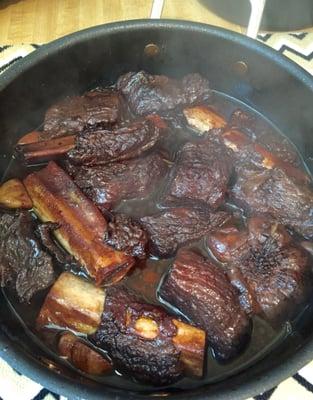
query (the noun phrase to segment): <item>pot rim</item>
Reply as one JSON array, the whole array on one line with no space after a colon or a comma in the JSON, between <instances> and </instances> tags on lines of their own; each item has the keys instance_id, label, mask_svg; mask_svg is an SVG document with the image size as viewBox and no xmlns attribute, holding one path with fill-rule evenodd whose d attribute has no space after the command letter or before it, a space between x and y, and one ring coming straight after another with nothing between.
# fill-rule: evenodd
<instances>
[{"instance_id":1,"label":"pot rim","mask_svg":"<svg viewBox=\"0 0 313 400\"><path fill-rule=\"evenodd\" d=\"M201 23L179 20L164 19L160 20L137 19L129 21L122 21L100 25L79 31L57 39L42 46L12 66L0 76L0 91L5 89L21 74L30 69L39 62L54 53L64 51L68 48L83 41L87 41L99 36L109 36L115 32L141 30L172 28L210 34L218 38L229 40L242 45L258 54L275 62L283 70L294 76L313 92L313 77L293 61L264 44L241 34L217 27ZM138 399L151 399L151 395L129 392L120 389L104 387L103 394L99 394L99 389L88 387L81 382L70 378L65 378L55 371L44 368L42 364L9 338L5 332L0 329L0 356L9 363L11 367L50 390L61 394L71 399L78 399L87 398L91 400L105 399L109 400ZM238 400L252 397L272 388L296 372L313 359L313 342L312 338L304 343L301 348L288 358L289 362L273 367L267 372L255 377L241 385L227 385L218 393L210 394L209 386L197 389L197 393L192 393L192 389L184 394L180 392L171 395L172 398L181 399L195 399ZM153 398L159 398L156 392Z\"/></svg>"}]
</instances>

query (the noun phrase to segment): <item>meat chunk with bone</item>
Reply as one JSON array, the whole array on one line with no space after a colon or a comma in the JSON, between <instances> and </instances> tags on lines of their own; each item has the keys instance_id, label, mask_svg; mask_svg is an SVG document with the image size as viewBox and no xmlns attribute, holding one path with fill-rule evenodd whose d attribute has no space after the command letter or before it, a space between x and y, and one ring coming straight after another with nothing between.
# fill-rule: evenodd
<instances>
[{"instance_id":1,"label":"meat chunk with bone","mask_svg":"<svg viewBox=\"0 0 313 400\"><path fill-rule=\"evenodd\" d=\"M208 81L199 74L191 74L187 75L180 80L173 79L163 75L150 75L143 71L138 72L130 72L123 75L118 79L117 86L124 96L133 112L138 115L143 115L155 112L159 113L168 110L173 109L179 106L197 103L201 102L209 98L211 94Z\"/></svg>"},{"instance_id":2,"label":"meat chunk with bone","mask_svg":"<svg viewBox=\"0 0 313 400\"><path fill-rule=\"evenodd\" d=\"M36 164L67 157L73 163L79 165L83 164L90 165L98 164L103 165L112 162L130 159L138 156L154 147L164 135L167 127L164 121L158 115L151 115L143 119L110 129L85 130L76 135L64 136L40 141L30 142L26 140L16 146L16 154L27 165Z\"/></svg>"},{"instance_id":3,"label":"meat chunk with bone","mask_svg":"<svg viewBox=\"0 0 313 400\"><path fill-rule=\"evenodd\" d=\"M264 146L269 151L273 153L285 162L295 165L300 165L299 156L295 148L288 139L280 135L274 134L274 129L265 124L261 119L257 118L251 114L240 109L236 109L232 114L228 122L228 126L234 129L244 130L253 140L258 142Z\"/></svg>"},{"instance_id":4,"label":"meat chunk with bone","mask_svg":"<svg viewBox=\"0 0 313 400\"><path fill-rule=\"evenodd\" d=\"M105 208L110 209L117 205L122 200L127 200L137 198L144 198L157 189L160 182L167 172L167 164L158 153L153 153L140 158L107 164L106 166L78 166L68 165L67 167L75 182L88 197L101 209Z\"/></svg>"},{"instance_id":5,"label":"meat chunk with bone","mask_svg":"<svg viewBox=\"0 0 313 400\"><path fill-rule=\"evenodd\" d=\"M228 274L234 286L239 290L242 307L250 314L260 314L273 323L281 322L294 315L296 307L304 301L313 282L309 264L309 255L304 249L294 243L291 237L283 226L268 217L254 217L249 219L247 229L239 230L234 227L226 229L217 230L208 236L208 242L210 250L220 261L227 262Z\"/></svg>"},{"instance_id":6,"label":"meat chunk with bone","mask_svg":"<svg viewBox=\"0 0 313 400\"><path fill-rule=\"evenodd\" d=\"M162 211L154 215L142 217L140 221L149 236L149 242L150 252L155 255L163 257L172 256L180 246L198 240L212 230L224 224L230 217L228 213L224 212L218 212L214 213L206 210L184 207L177 207Z\"/></svg>"},{"instance_id":7,"label":"meat chunk with bone","mask_svg":"<svg viewBox=\"0 0 313 400\"><path fill-rule=\"evenodd\" d=\"M231 284L226 274L222 269L192 250L186 249L181 249L178 253L168 275L160 288L159 293L162 299L176 307L194 323L198 326L206 331L209 344L212 346L218 358L225 360L229 359L236 355L242 348L249 338L250 324L248 318L245 313L241 308L236 290Z\"/></svg>"},{"instance_id":8,"label":"meat chunk with bone","mask_svg":"<svg viewBox=\"0 0 313 400\"><path fill-rule=\"evenodd\" d=\"M219 129L214 129L214 124L217 118L215 111L210 107L202 105L199 113L199 107L191 107L183 111L189 125L200 133L204 134L204 132L212 131L206 135L217 134L220 136L227 148L232 149L231 155L235 162L240 165L248 162L264 169L280 168L292 177L296 179L300 182L309 182L310 179L306 173L296 166L297 162L294 157L295 153L290 144L285 144L286 140L281 139L280 141L268 140L268 144L265 139L263 144L255 142L257 137L253 134L247 134L238 128L227 124L226 120L224 120L224 125L221 121ZM234 125L240 125L240 118L237 111L236 116L230 119L230 123ZM252 122L245 122L249 127Z\"/></svg>"},{"instance_id":9,"label":"meat chunk with bone","mask_svg":"<svg viewBox=\"0 0 313 400\"><path fill-rule=\"evenodd\" d=\"M310 186L299 183L283 171L277 168L269 170L264 170L252 169L248 166L242 166L238 171L238 177L234 186L231 190L231 196L236 203L251 213L267 213L278 220L282 224L289 226L301 235L309 239L313 239L313 192Z\"/></svg>"},{"instance_id":10,"label":"meat chunk with bone","mask_svg":"<svg viewBox=\"0 0 313 400\"><path fill-rule=\"evenodd\" d=\"M63 247L84 267L86 272L99 284L106 283L113 283L123 278L134 263L133 257L114 249L103 242L103 238L107 228L106 221L98 209L79 189L68 175L54 162L50 162L48 166L27 176L24 183L33 203L33 209L37 216L44 222L51 222L59 224L59 228L54 231L54 235Z\"/></svg>"},{"instance_id":11,"label":"meat chunk with bone","mask_svg":"<svg viewBox=\"0 0 313 400\"><path fill-rule=\"evenodd\" d=\"M9 285L13 287L18 297L21 302L28 302L37 292L47 288L53 283L55 278L51 256L44 251L34 234L35 225L32 218L28 212L23 212L19 214L4 214L0 216L0 282L2 287Z\"/></svg>"},{"instance_id":12,"label":"meat chunk with bone","mask_svg":"<svg viewBox=\"0 0 313 400\"><path fill-rule=\"evenodd\" d=\"M148 150L154 147L163 135L166 128L166 125L160 117L156 115L147 116L144 120L138 122L134 122L126 126L117 128L113 131L105 130L98 130L90 132L86 131L76 136L74 148L67 153L68 159L75 164L93 165L94 164L107 164L111 162L126 160L136 157Z\"/></svg>"},{"instance_id":13,"label":"meat chunk with bone","mask_svg":"<svg viewBox=\"0 0 313 400\"><path fill-rule=\"evenodd\" d=\"M121 102L117 91L109 89L97 89L87 92L81 96L76 96L68 97L60 101L49 108L46 113L44 123L44 129L40 136L41 140L45 140L63 136L81 133L88 128L103 127L109 127L115 124L119 119L121 106Z\"/></svg>"},{"instance_id":14,"label":"meat chunk with bone","mask_svg":"<svg viewBox=\"0 0 313 400\"><path fill-rule=\"evenodd\" d=\"M114 364L117 368L142 381L160 385L172 382L186 374L190 374L198 377L202 375L205 350L205 335L204 331L172 317L159 307L142 302L134 293L119 285L105 289L97 288L90 283L69 273L62 273L48 294L37 319L37 329L41 330L46 327L52 325L89 335L89 339L97 346L107 351Z\"/></svg>"},{"instance_id":15,"label":"meat chunk with bone","mask_svg":"<svg viewBox=\"0 0 313 400\"><path fill-rule=\"evenodd\" d=\"M213 208L217 208L223 202L232 170L231 164L227 149L217 136L213 135L206 139L196 142L190 142L185 144L179 153L175 164L171 172L170 177L164 192L164 204L187 204L204 206Z\"/></svg>"}]
</instances>

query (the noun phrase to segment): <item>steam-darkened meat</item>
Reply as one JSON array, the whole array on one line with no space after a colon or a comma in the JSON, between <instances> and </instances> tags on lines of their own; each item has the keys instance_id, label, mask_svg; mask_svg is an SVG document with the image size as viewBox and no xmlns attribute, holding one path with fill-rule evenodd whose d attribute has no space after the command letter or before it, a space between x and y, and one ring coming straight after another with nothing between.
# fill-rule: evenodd
<instances>
[{"instance_id":1,"label":"steam-darkened meat","mask_svg":"<svg viewBox=\"0 0 313 400\"><path fill-rule=\"evenodd\" d=\"M241 110L236 110L232 115L228 122L214 109L210 106L202 104L198 106L184 108L183 112L187 122L190 127L203 136L207 135L216 134L222 138L226 147L233 150L232 156L237 163L241 164L248 161L254 164L270 169L276 166L286 171L288 170L288 174L299 178L303 181L307 181L307 176L296 167L301 164L300 160L295 149L286 138L276 135L271 127L258 120L253 116Z\"/></svg>"},{"instance_id":2,"label":"steam-darkened meat","mask_svg":"<svg viewBox=\"0 0 313 400\"><path fill-rule=\"evenodd\" d=\"M204 352L203 348L205 341L204 332L196 331L195 328L175 320L162 309L156 306L144 303L132 292L121 286L107 288L104 309L100 326L97 332L90 339L98 346L107 350L117 368L133 376L139 380L148 382L157 385L164 385L178 380L184 372L186 360L184 356L184 342L180 342L180 327L191 352L197 348L199 353L189 365L191 369L194 363L199 367L198 372L201 377ZM193 343L189 341L182 329L192 337L196 332Z\"/></svg>"},{"instance_id":3,"label":"steam-darkened meat","mask_svg":"<svg viewBox=\"0 0 313 400\"><path fill-rule=\"evenodd\" d=\"M79 189L70 177L55 162L50 162L46 167L27 176L24 180L25 186L33 202L33 209L40 220L52 222L58 224L59 228L54 231L54 235L62 247L71 254L89 276L94 279L98 285L115 283L122 279L134 264L134 258L116 250L104 243L103 238L107 228L107 222L99 210Z\"/></svg>"},{"instance_id":4,"label":"steam-darkened meat","mask_svg":"<svg viewBox=\"0 0 313 400\"><path fill-rule=\"evenodd\" d=\"M138 380L161 384L173 381L179 377L181 373L192 376L201 377L203 372L206 344L204 331L171 316L159 307L148 304L137 298L134 293L123 287L115 285L110 288L97 288L89 282L69 272L63 272L48 293L36 321L36 328L40 331L50 326L55 326L88 336L98 346L109 352L109 356L119 369L126 371L131 376L135 376Z\"/></svg>"},{"instance_id":5,"label":"steam-darkened meat","mask_svg":"<svg viewBox=\"0 0 313 400\"><path fill-rule=\"evenodd\" d=\"M174 254L180 246L199 239L212 230L226 222L230 215L225 212L220 212L212 213L206 210L182 207L177 207L166 210L151 216L146 216L140 219L142 225L149 235L150 252L155 255L166 257Z\"/></svg>"},{"instance_id":6,"label":"steam-darkened meat","mask_svg":"<svg viewBox=\"0 0 313 400\"><path fill-rule=\"evenodd\" d=\"M197 73L187 75L181 80L172 79L163 75L150 75L143 71L137 73L130 72L120 77L117 83L117 87L125 97L131 109L135 114L142 115L148 114L154 112L160 112L175 108L182 105L197 103L208 99L211 95L208 81Z\"/></svg>"},{"instance_id":7,"label":"steam-darkened meat","mask_svg":"<svg viewBox=\"0 0 313 400\"><path fill-rule=\"evenodd\" d=\"M4 214L0 216L0 281L2 287L9 285L14 288L20 301L29 302L33 295L39 291L45 289L53 283L54 279L54 274L52 260L49 254L43 251L39 243L34 234L34 224L29 213L23 212L19 214Z\"/></svg>"},{"instance_id":8,"label":"steam-darkened meat","mask_svg":"<svg viewBox=\"0 0 313 400\"><path fill-rule=\"evenodd\" d=\"M233 128L244 129L247 134L254 140L264 145L266 149L272 152L284 161L299 166L300 160L296 150L286 138L280 135L275 134L271 128L261 120L250 114L240 109L236 109L232 114L228 123L229 126Z\"/></svg>"},{"instance_id":9,"label":"steam-darkened meat","mask_svg":"<svg viewBox=\"0 0 313 400\"><path fill-rule=\"evenodd\" d=\"M162 119L156 115L147 116L144 120L138 122L134 122L126 126L120 127L113 130L98 130L90 132L85 131L76 136L75 141L75 147L69 151L67 155L70 161L76 164L93 165L103 165L115 161L120 161L130 159L138 156L155 146L164 133L166 126Z\"/></svg>"},{"instance_id":10,"label":"steam-darkened meat","mask_svg":"<svg viewBox=\"0 0 313 400\"><path fill-rule=\"evenodd\" d=\"M161 180L165 175L167 171L167 164L158 153L153 153L141 158L114 163L109 164L105 166L83 166L75 168L71 165L67 165L70 174L74 177L74 181L91 200L100 208L105 208L109 209L116 205L122 200L147 197L152 192L156 190Z\"/></svg>"},{"instance_id":11,"label":"steam-darkened meat","mask_svg":"<svg viewBox=\"0 0 313 400\"><path fill-rule=\"evenodd\" d=\"M235 290L224 271L205 258L191 250L185 249L181 249L178 253L169 274L162 285L159 292L161 298L176 307L188 317L194 323L206 331L209 343L213 348L217 356L222 359L228 359L236 355L248 339L250 324L246 315L240 306L238 296Z\"/></svg>"},{"instance_id":12,"label":"steam-darkened meat","mask_svg":"<svg viewBox=\"0 0 313 400\"><path fill-rule=\"evenodd\" d=\"M304 301L313 282L309 266L308 253L302 248L296 245L283 226L272 220L268 217L253 217L248 222L248 228L240 231L233 226L232 231L223 229L211 233L208 237L208 242L210 249L219 260L228 263L229 276L233 284L240 291L240 301L244 309L249 313L261 314L271 321L277 323L287 319L293 315L296 306Z\"/></svg>"},{"instance_id":13,"label":"steam-darkened meat","mask_svg":"<svg viewBox=\"0 0 313 400\"><path fill-rule=\"evenodd\" d=\"M105 242L116 249L124 252L138 258L145 258L146 254L146 249L148 241L148 237L146 233L140 225L134 220L128 216L122 214L118 214L113 217L113 220L108 223L108 226L105 239Z\"/></svg>"},{"instance_id":14,"label":"steam-darkened meat","mask_svg":"<svg viewBox=\"0 0 313 400\"><path fill-rule=\"evenodd\" d=\"M101 127L108 127L114 124L118 121L121 107L118 93L110 89L98 89L86 93L81 96L74 96L66 98L48 109L45 116L44 126L44 130L41 136L42 140L46 140L56 137L80 133L88 128Z\"/></svg>"},{"instance_id":15,"label":"steam-darkened meat","mask_svg":"<svg viewBox=\"0 0 313 400\"><path fill-rule=\"evenodd\" d=\"M238 179L231 191L231 195L235 202L250 212L268 213L277 219L279 222L292 228L297 232L307 238L313 238L313 193L312 189L304 184L300 184L290 177L283 171L279 169L263 170L252 169L248 166L243 165L238 171Z\"/></svg>"},{"instance_id":16,"label":"steam-darkened meat","mask_svg":"<svg viewBox=\"0 0 313 400\"><path fill-rule=\"evenodd\" d=\"M59 263L70 263L75 262L73 258L56 244L53 237L53 232L61 226L59 224L50 222L40 223L36 228L35 232L40 239L43 246L47 249L50 254L54 256Z\"/></svg>"},{"instance_id":17,"label":"steam-darkened meat","mask_svg":"<svg viewBox=\"0 0 313 400\"><path fill-rule=\"evenodd\" d=\"M171 203L178 204L197 204L217 208L223 201L232 170L230 159L227 150L221 140L216 136L212 135L205 140L192 143L186 143L178 154L177 160L171 172L171 175L164 194L164 201L167 205Z\"/></svg>"}]
</instances>

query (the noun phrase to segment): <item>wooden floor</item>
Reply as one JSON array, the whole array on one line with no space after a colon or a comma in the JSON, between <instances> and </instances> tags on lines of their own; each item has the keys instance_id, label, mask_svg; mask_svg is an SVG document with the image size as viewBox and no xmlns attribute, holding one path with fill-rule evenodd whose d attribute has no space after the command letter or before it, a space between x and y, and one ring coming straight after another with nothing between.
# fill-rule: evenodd
<instances>
[{"instance_id":1,"label":"wooden floor","mask_svg":"<svg viewBox=\"0 0 313 400\"><path fill-rule=\"evenodd\" d=\"M152 0L0 0L0 44L44 43L78 30L105 23L115 21L149 17L151 9ZM226 21L215 15L206 8L197 0L165 0L162 18L186 19L208 23L241 32L243 28Z\"/></svg>"}]
</instances>

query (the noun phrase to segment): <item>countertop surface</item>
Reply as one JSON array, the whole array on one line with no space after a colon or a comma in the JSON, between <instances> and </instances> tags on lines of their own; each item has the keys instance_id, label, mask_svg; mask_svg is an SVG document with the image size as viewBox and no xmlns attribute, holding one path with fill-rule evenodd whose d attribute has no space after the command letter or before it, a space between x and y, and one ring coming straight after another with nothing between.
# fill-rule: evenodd
<instances>
[{"instance_id":1,"label":"countertop surface","mask_svg":"<svg viewBox=\"0 0 313 400\"><path fill-rule=\"evenodd\" d=\"M44 43L78 30L109 22L128 19L149 18L152 4L152 0L0 0L0 42L5 44L38 43ZM165 0L162 18L186 19L224 27L239 32L244 32L244 28L227 21L214 14L198 0Z\"/></svg>"}]
</instances>

